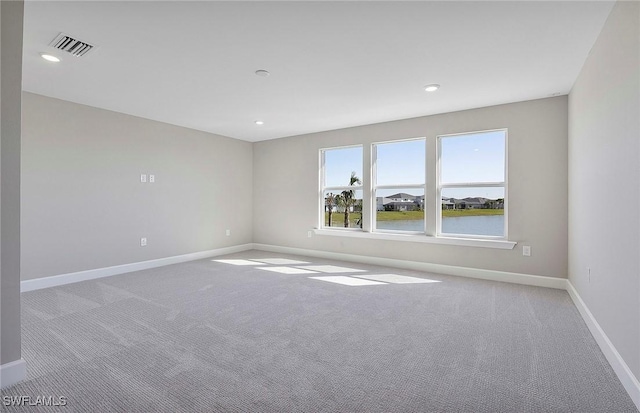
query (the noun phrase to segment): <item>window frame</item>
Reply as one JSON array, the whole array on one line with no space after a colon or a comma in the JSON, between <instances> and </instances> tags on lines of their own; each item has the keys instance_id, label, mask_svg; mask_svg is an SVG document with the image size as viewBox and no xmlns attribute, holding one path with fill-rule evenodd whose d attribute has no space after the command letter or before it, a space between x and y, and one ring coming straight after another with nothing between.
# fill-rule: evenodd
<instances>
[{"instance_id":1,"label":"window frame","mask_svg":"<svg viewBox=\"0 0 640 413\"><path fill-rule=\"evenodd\" d=\"M343 236L367 239L374 239L421 243L479 247L501 249L513 249L518 243L509 240L508 222L509 212L508 167L509 158L508 153L508 128L500 128L414 137L319 148L318 212L317 219L318 224L314 230L317 235ZM493 132L504 131L504 181L496 182L481 182L441 184L441 140L445 138ZM504 232L502 236L442 233L442 189L457 187L504 187ZM377 151L374 145L416 140L425 140L425 184L377 185ZM377 207L376 192L380 189L409 189L415 187L424 189L424 231L410 231L375 229ZM325 191L341 192L343 190L362 191L362 224L360 228L329 227L325 226L326 202L324 196ZM357 186L337 186L325 187L325 178L326 172L325 155L328 150L361 148L362 159L361 184Z\"/></svg>"},{"instance_id":2,"label":"window frame","mask_svg":"<svg viewBox=\"0 0 640 413\"><path fill-rule=\"evenodd\" d=\"M427 211L427 179L428 175L427 152L427 138L423 136L421 137L409 138L394 140L389 140L371 143L371 228L371 232L387 234L416 235L427 235L427 221L426 217ZM425 149L424 158L423 184L406 184L377 185L378 172L377 163L378 145L392 144L415 141L420 141L424 142ZM377 191L387 189L423 189L423 210L424 214L422 231L407 231L388 229L377 229Z\"/></svg>"},{"instance_id":3,"label":"window frame","mask_svg":"<svg viewBox=\"0 0 640 413\"><path fill-rule=\"evenodd\" d=\"M457 238L488 240L508 240L508 136L508 128L500 128L495 129L449 134L444 134L436 136L437 154L436 191L437 214L436 215L436 231L435 236L441 238L448 238L452 237ZM443 183L441 182L442 154L442 140L444 139L492 132L504 132L504 177L503 181L493 182L485 182ZM500 187L504 188L504 223L503 234L499 236L471 234L445 233L442 232L442 190L450 188L482 188L484 187Z\"/></svg>"},{"instance_id":4,"label":"window frame","mask_svg":"<svg viewBox=\"0 0 640 413\"><path fill-rule=\"evenodd\" d=\"M319 178L319 189L318 228L325 230L350 231L363 231L363 227L358 228L334 226L330 227L325 225L326 200L323 194L327 191L335 191L339 193L345 190L362 191L362 197L363 209L361 212L361 220L364 220L364 205L365 201L364 188L364 177L360 175L361 184L357 186L325 186L326 172L325 157L326 151L354 148L361 148L362 164L362 169L361 174L364 174L365 167L364 164L364 144L356 144L334 147L320 148L319 153L319 161L320 165Z\"/></svg>"}]
</instances>

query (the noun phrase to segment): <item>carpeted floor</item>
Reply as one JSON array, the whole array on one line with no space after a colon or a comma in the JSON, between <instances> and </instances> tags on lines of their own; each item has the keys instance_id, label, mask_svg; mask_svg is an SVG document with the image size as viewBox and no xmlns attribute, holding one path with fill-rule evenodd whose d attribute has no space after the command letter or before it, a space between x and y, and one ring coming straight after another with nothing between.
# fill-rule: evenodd
<instances>
[{"instance_id":1,"label":"carpeted floor","mask_svg":"<svg viewBox=\"0 0 640 413\"><path fill-rule=\"evenodd\" d=\"M32 403L43 397L59 402L66 399L65 407L2 407L2 411L127 412L298 412L637 412L565 291L254 251L110 277L22 294L23 356L28 366L28 380L2 391L3 401L9 396L29 396Z\"/></svg>"}]
</instances>

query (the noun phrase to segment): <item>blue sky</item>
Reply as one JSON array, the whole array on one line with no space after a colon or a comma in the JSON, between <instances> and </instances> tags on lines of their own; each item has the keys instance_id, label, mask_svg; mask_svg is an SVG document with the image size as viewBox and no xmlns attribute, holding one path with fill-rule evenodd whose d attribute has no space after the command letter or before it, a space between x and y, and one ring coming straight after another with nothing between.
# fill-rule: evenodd
<instances>
[{"instance_id":1,"label":"blue sky","mask_svg":"<svg viewBox=\"0 0 640 413\"><path fill-rule=\"evenodd\" d=\"M505 131L495 131L441 138L441 178L443 183L484 182L500 182L504 180L505 138ZM423 184L425 180L425 143L424 139L381 144L377 144L377 177L378 185ZM355 171L361 179L363 175L362 146L325 151L326 186L337 186L348 185L351 172ZM490 187L488 188L451 188L443 190L443 197L463 198L467 197L504 198L504 189L500 187ZM405 192L415 195L424 195L423 190L380 190L377 196L385 196L398 192Z\"/></svg>"},{"instance_id":2,"label":"blue sky","mask_svg":"<svg viewBox=\"0 0 640 413\"><path fill-rule=\"evenodd\" d=\"M505 131L495 131L459 136L445 137L441 138L441 183L502 182L505 178ZM504 188L499 187L495 188L489 187L487 188L448 188L443 189L442 197L450 198L481 197L493 199L504 198Z\"/></svg>"},{"instance_id":3,"label":"blue sky","mask_svg":"<svg viewBox=\"0 0 640 413\"><path fill-rule=\"evenodd\" d=\"M497 131L470 135L446 137L441 138L441 183L482 182L499 182L504 181L505 137L505 131Z\"/></svg>"},{"instance_id":4,"label":"blue sky","mask_svg":"<svg viewBox=\"0 0 640 413\"><path fill-rule=\"evenodd\" d=\"M349 181L352 171L355 171L357 176L362 178L363 165L363 158L362 147L351 147L325 151L325 186L344 186L349 185Z\"/></svg>"},{"instance_id":5,"label":"blue sky","mask_svg":"<svg viewBox=\"0 0 640 413\"><path fill-rule=\"evenodd\" d=\"M411 184L424 184L425 180L425 139L420 140L404 141L403 142L380 144L376 145L377 149L377 185L384 185Z\"/></svg>"}]
</instances>

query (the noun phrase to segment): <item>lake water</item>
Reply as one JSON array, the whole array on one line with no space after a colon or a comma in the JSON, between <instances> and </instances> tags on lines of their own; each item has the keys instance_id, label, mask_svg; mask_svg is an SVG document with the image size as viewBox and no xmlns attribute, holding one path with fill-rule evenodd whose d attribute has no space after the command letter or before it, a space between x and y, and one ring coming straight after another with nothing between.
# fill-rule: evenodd
<instances>
[{"instance_id":1,"label":"lake water","mask_svg":"<svg viewBox=\"0 0 640 413\"><path fill-rule=\"evenodd\" d=\"M502 236L504 229L504 215L491 215L487 216L446 217L442 217L442 232L453 234L466 234L496 236ZM382 229L408 231L424 231L424 224L423 220L399 220L397 221L381 221L377 222L377 228Z\"/></svg>"}]
</instances>

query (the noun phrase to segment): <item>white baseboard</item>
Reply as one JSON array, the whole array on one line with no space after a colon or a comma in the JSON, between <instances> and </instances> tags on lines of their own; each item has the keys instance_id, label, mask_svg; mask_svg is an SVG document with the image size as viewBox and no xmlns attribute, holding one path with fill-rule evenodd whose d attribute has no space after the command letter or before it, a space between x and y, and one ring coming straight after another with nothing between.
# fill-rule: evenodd
<instances>
[{"instance_id":1,"label":"white baseboard","mask_svg":"<svg viewBox=\"0 0 640 413\"><path fill-rule=\"evenodd\" d=\"M272 252L284 253L353 262L408 269L441 274L496 281L559 289L566 290L566 279L517 273L472 268L403 260L347 254L323 251L254 243L254 249Z\"/></svg>"},{"instance_id":2,"label":"white baseboard","mask_svg":"<svg viewBox=\"0 0 640 413\"><path fill-rule=\"evenodd\" d=\"M567 280L567 290L574 303L606 358L638 409L640 411L640 383L623 359L598 323L595 318L579 295L577 291L569 280Z\"/></svg>"},{"instance_id":3,"label":"white baseboard","mask_svg":"<svg viewBox=\"0 0 640 413\"><path fill-rule=\"evenodd\" d=\"M29 280L21 281L21 292L24 292L46 288L72 283L105 277L137 271L184 262L202 259L249 250L253 248L253 244L249 243L240 245L193 253L134 263L102 268L59 275Z\"/></svg>"},{"instance_id":4,"label":"white baseboard","mask_svg":"<svg viewBox=\"0 0 640 413\"><path fill-rule=\"evenodd\" d=\"M22 359L0 365L0 388L5 388L17 383L25 379L26 375L26 362Z\"/></svg>"}]
</instances>

